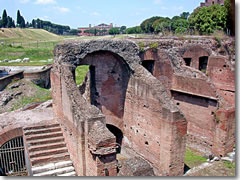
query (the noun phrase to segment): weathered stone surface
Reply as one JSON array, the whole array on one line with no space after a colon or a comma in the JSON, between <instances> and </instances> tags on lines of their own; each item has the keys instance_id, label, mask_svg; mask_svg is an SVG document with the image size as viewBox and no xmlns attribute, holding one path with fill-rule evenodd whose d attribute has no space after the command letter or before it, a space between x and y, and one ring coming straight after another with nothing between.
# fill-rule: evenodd
<instances>
[{"instance_id":1,"label":"weathered stone surface","mask_svg":"<svg viewBox=\"0 0 240 180\"><path fill-rule=\"evenodd\" d=\"M138 157L134 157L127 160L124 160L121 164L121 168L119 173L118 176L155 176L153 169L147 161L143 160L143 159Z\"/></svg>"}]
</instances>

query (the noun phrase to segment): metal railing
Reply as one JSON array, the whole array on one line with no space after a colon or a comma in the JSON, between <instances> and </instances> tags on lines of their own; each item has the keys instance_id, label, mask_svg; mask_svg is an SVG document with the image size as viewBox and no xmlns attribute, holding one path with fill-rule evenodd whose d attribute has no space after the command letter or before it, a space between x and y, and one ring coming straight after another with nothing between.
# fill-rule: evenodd
<instances>
[{"instance_id":1,"label":"metal railing","mask_svg":"<svg viewBox=\"0 0 240 180\"><path fill-rule=\"evenodd\" d=\"M17 173L22 172L26 172L25 157L24 150L24 146L23 137L17 137L5 143L0 149L0 166L4 171L7 174Z\"/></svg>"}]
</instances>

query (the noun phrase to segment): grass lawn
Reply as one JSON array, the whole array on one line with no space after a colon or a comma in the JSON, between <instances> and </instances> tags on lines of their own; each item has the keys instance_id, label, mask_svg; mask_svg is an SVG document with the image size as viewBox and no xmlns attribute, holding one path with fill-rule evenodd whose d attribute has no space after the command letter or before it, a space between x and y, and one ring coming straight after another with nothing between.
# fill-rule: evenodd
<instances>
[{"instance_id":1,"label":"grass lawn","mask_svg":"<svg viewBox=\"0 0 240 180\"><path fill-rule=\"evenodd\" d=\"M79 66L77 67L75 72L76 76L76 84L79 85L84 81L86 75L89 70L89 66L87 65L82 65L84 66Z\"/></svg>"},{"instance_id":2,"label":"grass lawn","mask_svg":"<svg viewBox=\"0 0 240 180\"><path fill-rule=\"evenodd\" d=\"M31 65L43 65L50 64L47 62L40 62L40 60L44 60L53 59L53 48L26 48L19 46L17 47L5 46L1 48L0 49L0 60L8 59L13 60L17 59L30 58L30 61L32 62L24 63L0 63L1 66L12 66Z\"/></svg>"},{"instance_id":3,"label":"grass lawn","mask_svg":"<svg viewBox=\"0 0 240 180\"><path fill-rule=\"evenodd\" d=\"M200 165L205 162L207 162L207 159L199 155L198 154L198 153L194 151L189 148L186 148L185 157L184 163L189 167L192 168Z\"/></svg>"},{"instance_id":4,"label":"grass lawn","mask_svg":"<svg viewBox=\"0 0 240 180\"><path fill-rule=\"evenodd\" d=\"M51 91L47 89L42 88L38 86L31 82L24 82L27 83L28 89L29 90L31 90L32 94L28 96L22 96L14 102L11 106L10 112L11 111L13 111L23 107L28 104L30 104L36 102L41 102L46 101L52 99L51 95Z\"/></svg>"}]
</instances>

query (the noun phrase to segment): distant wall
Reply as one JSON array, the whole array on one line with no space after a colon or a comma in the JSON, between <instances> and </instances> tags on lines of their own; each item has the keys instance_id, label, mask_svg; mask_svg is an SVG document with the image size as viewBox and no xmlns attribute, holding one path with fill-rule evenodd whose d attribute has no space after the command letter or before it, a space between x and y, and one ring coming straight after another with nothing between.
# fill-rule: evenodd
<instances>
[{"instance_id":1,"label":"distant wall","mask_svg":"<svg viewBox=\"0 0 240 180\"><path fill-rule=\"evenodd\" d=\"M226 55L225 56L215 55L218 53L198 45L191 46L187 45L185 46L176 46L174 50L152 49L146 50L141 56L142 62L150 60L154 61L153 74L156 78L168 88L175 103L182 111L188 123L187 134L187 145L197 150L218 155L223 155L232 150L235 140L234 130L235 124L235 118L234 114L235 110L235 73L233 65L231 65L230 56ZM208 57L208 61L206 65L206 70L204 73L199 70L199 57ZM183 58L186 58L191 62L187 65Z\"/></svg>"},{"instance_id":2,"label":"distant wall","mask_svg":"<svg viewBox=\"0 0 240 180\"><path fill-rule=\"evenodd\" d=\"M1 91L9 84L13 81L16 81L22 79L24 76L23 72L25 71L21 71L16 73L0 78L0 91Z\"/></svg>"},{"instance_id":3,"label":"distant wall","mask_svg":"<svg viewBox=\"0 0 240 180\"><path fill-rule=\"evenodd\" d=\"M32 81L43 88L50 88L51 86L50 77L50 73L52 66L49 67L43 70L35 72L28 72L24 73L24 79Z\"/></svg>"}]
</instances>

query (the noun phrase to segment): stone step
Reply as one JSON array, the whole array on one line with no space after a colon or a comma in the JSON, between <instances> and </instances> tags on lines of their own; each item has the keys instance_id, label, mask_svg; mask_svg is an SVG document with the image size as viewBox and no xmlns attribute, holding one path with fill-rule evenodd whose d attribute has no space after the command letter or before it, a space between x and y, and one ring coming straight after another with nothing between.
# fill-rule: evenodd
<instances>
[{"instance_id":1,"label":"stone step","mask_svg":"<svg viewBox=\"0 0 240 180\"><path fill-rule=\"evenodd\" d=\"M62 136L57 137L49 138L45 139L33 140L27 141L27 142L29 146L33 146L45 144L48 144L60 142L64 142L64 137Z\"/></svg>"},{"instance_id":2,"label":"stone step","mask_svg":"<svg viewBox=\"0 0 240 180\"><path fill-rule=\"evenodd\" d=\"M52 155L40 157L32 158L30 159L32 164L32 166L43 165L49 163L53 162L51 163L62 161L68 161L70 160L70 156L69 153L62 153L60 154Z\"/></svg>"},{"instance_id":3,"label":"stone step","mask_svg":"<svg viewBox=\"0 0 240 180\"><path fill-rule=\"evenodd\" d=\"M46 150L34 152L30 152L30 158L40 157L43 156L47 156L57 154L68 152L68 149L65 147L61 147L63 148L58 148L54 149Z\"/></svg>"},{"instance_id":4,"label":"stone step","mask_svg":"<svg viewBox=\"0 0 240 180\"><path fill-rule=\"evenodd\" d=\"M42 134L46 133L55 132L61 132L61 128L59 127L54 127L52 128L41 129L39 130L40 129L25 130L24 134L26 135L24 136L33 135Z\"/></svg>"},{"instance_id":5,"label":"stone step","mask_svg":"<svg viewBox=\"0 0 240 180\"><path fill-rule=\"evenodd\" d=\"M33 135L29 136L31 135L26 136L26 139L27 141L34 140L44 139L57 137L62 136L63 136L62 132L49 132L51 133L47 133L38 135Z\"/></svg>"},{"instance_id":6,"label":"stone step","mask_svg":"<svg viewBox=\"0 0 240 180\"><path fill-rule=\"evenodd\" d=\"M74 171L68 173L57 175L60 176L76 176L76 172Z\"/></svg>"},{"instance_id":7,"label":"stone step","mask_svg":"<svg viewBox=\"0 0 240 180\"><path fill-rule=\"evenodd\" d=\"M32 167L32 170L33 174L37 174L45 172L51 170L55 170L53 169L68 167L73 165L72 162L73 161L62 161L60 162L55 163L51 163L41 166L36 166Z\"/></svg>"},{"instance_id":8,"label":"stone step","mask_svg":"<svg viewBox=\"0 0 240 180\"><path fill-rule=\"evenodd\" d=\"M38 126L28 127L23 128L24 132L26 130L30 130L43 129L56 127L60 127L60 125L58 124L51 124L49 125L42 125Z\"/></svg>"},{"instance_id":9,"label":"stone step","mask_svg":"<svg viewBox=\"0 0 240 180\"><path fill-rule=\"evenodd\" d=\"M29 152L29 153L34 152L48 150L55 149L59 148L66 147L66 146L65 142L57 142L59 143L45 144L41 145L31 146L28 148Z\"/></svg>"},{"instance_id":10,"label":"stone step","mask_svg":"<svg viewBox=\"0 0 240 180\"><path fill-rule=\"evenodd\" d=\"M57 169L44 172L42 173L32 175L34 176L55 176L68 173L73 172L74 172L74 167L72 166L68 167L66 167Z\"/></svg>"}]
</instances>

